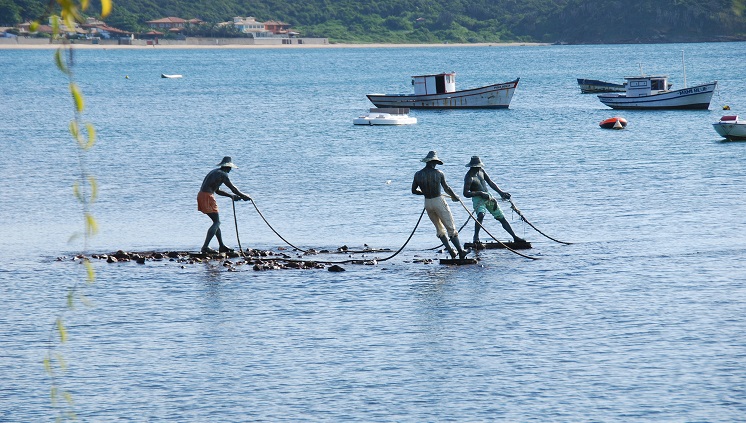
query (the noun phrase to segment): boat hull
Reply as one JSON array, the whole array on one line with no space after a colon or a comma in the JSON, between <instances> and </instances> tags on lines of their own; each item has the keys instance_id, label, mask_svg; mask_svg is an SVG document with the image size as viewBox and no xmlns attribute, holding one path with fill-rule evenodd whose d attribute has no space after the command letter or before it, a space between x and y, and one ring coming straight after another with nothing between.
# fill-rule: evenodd
<instances>
[{"instance_id":1,"label":"boat hull","mask_svg":"<svg viewBox=\"0 0 746 423\"><path fill-rule=\"evenodd\" d=\"M741 141L746 140L746 122L736 123L727 123L719 122L717 123L713 123L713 127L718 134L724 138L731 141Z\"/></svg>"},{"instance_id":2,"label":"boat hull","mask_svg":"<svg viewBox=\"0 0 746 423\"><path fill-rule=\"evenodd\" d=\"M622 92L625 92L626 89L624 84L618 84L606 82L598 80L588 79L584 79L578 78L577 81L582 94L595 93Z\"/></svg>"},{"instance_id":3,"label":"boat hull","mask_svg":"<svg viewBox=\"0 0 746 423\"><path fill-rule=\"evenodd\" d=\"M519 81L517 79L509 82L471 89L438 94L415 95L411 94L367 94L368 99L377 107L402 107L414 109L495 109L508 108Z\"/></svg>"},{"instance_id":4,"label":"boat hull","mask_svg":"<svg viewBox=\"0 0 746 423\"><path fill-rule=\"evenodd\" d=\"M655 94L637 97L627 97L626 94L602 94L598 95L599 100L605 105L614 109L641 110L670 109L694 109L705 110L709 108L710 102L714 92L717 82L713 82L679 90L665 91Z\"/></svg>"},{"instance_id":5,"label":"boat hull","mask_svg":"<svg viewBox=\"0 0 746 423\"><path fill-rule=\"evenodd\" d=\"M619 117L613 117L600 122L599 126L604 129L624 129L627 125L626 119Z\"/></svg>"}]
</instances>

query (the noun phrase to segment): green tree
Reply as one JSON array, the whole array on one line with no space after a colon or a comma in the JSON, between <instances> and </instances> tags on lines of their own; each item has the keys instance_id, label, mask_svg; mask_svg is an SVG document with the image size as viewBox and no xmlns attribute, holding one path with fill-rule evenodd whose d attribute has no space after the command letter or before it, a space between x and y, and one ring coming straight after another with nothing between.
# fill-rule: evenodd
<instances>
[{"instance_id":1,"label":"green tree","mask_svg":"<svg viewBox=\"0 0 746 423\"><path fill-rule=\"evenodd\" d=\"M21 14L21 8L19 7L13 2L9 0L0 0L0 26L14 26L22 21Z\"/></svg>"}]
</instances>

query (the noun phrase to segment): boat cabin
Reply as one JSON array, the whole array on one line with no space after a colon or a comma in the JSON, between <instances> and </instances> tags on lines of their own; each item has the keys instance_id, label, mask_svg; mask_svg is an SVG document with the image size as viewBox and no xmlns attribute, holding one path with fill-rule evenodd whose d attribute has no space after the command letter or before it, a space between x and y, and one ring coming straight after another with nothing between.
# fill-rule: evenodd
<instances>
[{"instance_id":1,"label":"boat cabin","mask_svg":"<svg viewBox=\"0 0 746 423\"><path fill-rule=\"evenodd\" d=\"M626 83L626 97L635 97L648 96L665 91L670 87L667 76L649 76L641 75L643 76L625 77Z\"/></svg>"},{"instance_id":2,"label":"boat cabin","mask_svg":"<svg viewBox=\"0 0 746 423\"><path fill-rule=\"evenodd\" d=\"M413 76L412 79L412 83L414 87L414 95L423 95L449 93L456 91L455 84L455 73L439 73L441 74Z\"/></svg>"}]
</instances>

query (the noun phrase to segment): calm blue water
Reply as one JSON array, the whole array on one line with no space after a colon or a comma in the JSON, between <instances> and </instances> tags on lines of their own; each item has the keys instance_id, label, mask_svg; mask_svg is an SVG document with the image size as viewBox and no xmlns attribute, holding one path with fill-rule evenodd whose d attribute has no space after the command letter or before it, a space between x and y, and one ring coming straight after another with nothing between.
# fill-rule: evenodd
<instances>
[{"instance_id":1,"label":"calm blue water","mask_svg":"<svg viewBox=\"0 0 746 423\"><path fill-rule=\"evenodd\" d=\"M428 150L437 150L449 183L459 192L470 155L480 154L492 176L539 229L574 245L558 245L536 233L503 207L517 232L533 243L536 262L496 249L479 255L480 265L459 268L419 263L419 259L440 257L432 224L425 218L406 249L394 259L371 266L346 265L344 274L324 270L256 272L245 266L232 273L219 265L182 265L172 262L96 264L97 281L83 290L93 304L64 314L71 339L60 349L70 367L62 380L82 421L539 421L743 421L746 414L746 200L746 143L722 142L710 125L726 112L746 115L746 43L723 44L282 50L77 50L75 72L86 97L86 118L97 126L100 141L85 159L100 185L100 199L92 208L101 230L88 244L87 251L199 249L210 220L195 210L195 195L205 174L226 154L240 166L230 175L237 186L250 194L275 228L292 243L307 248L362 247L398 249L410 234L422 208L422 198L409 194L411 179ZM81 212L71 190L79 160L66 129L72 114L65 80L52 63L52 51L0 51L0 175L4 200L0 207L0 422L47 421L55 419L42 362L55 319L64 308L67 287L84 278L83 266L54 258L73 255L85 246L67 239L82 228ZM509 110L414 112L420 123L407 127L354 127L350 121L369 107L366 92L409 92L409 75L456 70L458 87L465 88L522 78ZM687 83L720 82L709 111L614 112L577 88L576 77L614 81L640 72L669 74L675 87L682 87L681 51L685 50ZM284 245L246 202L236 205L242 246L273 250ZM220 199L225 241L236 247L231 203ZM625 131L599 130L599 121L619 114L630 122ZM451 203L457 225L466 221L466 211ZM508 236L491 220L487 228L503 240ZM181 80L160 79L160 73L184 74ZM471 239L471 224L461 238Z\"/></svg>"}]
</instances>

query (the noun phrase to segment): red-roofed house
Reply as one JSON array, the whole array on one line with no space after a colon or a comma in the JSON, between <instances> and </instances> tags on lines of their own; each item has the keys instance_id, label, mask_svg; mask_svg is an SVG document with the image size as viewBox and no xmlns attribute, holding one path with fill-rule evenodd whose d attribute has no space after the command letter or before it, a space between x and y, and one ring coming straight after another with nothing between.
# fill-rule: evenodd
<instances>
[{"instance_id":1,"label":"red-roofed house","mask_svg":"<svg viewBox=\"0 0 746 423\"><path fill-rule=\"evenodd\" d=\"M264 23L266 30L271 32L274 34L281 34L286 35L291 25L287 23L279 21L270 20Z\"/></svg>"},{"instance_id":2,"label":"red-roofed house","mask_svg":"<svg viewBox=\"0 0 746 423\"><path fill-rule=\"evenodd\" d=\"M168 17L155 20L148 21L146 22L150 28L165 30L176 29L182 29L187 25L187 21L181 18L175 17Z\"/></svg>"}]
</instances>

